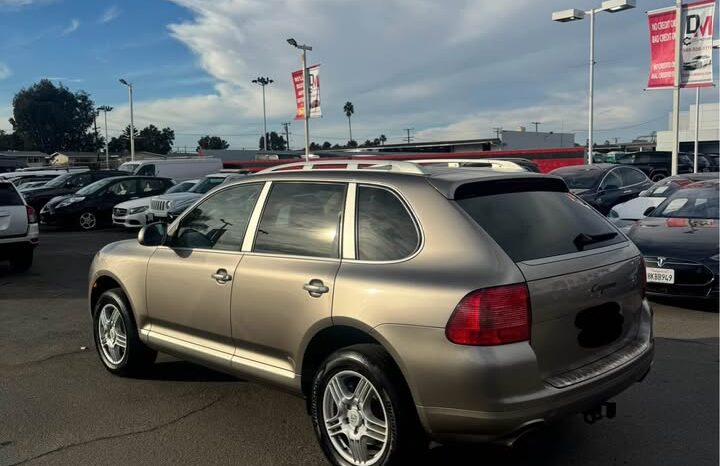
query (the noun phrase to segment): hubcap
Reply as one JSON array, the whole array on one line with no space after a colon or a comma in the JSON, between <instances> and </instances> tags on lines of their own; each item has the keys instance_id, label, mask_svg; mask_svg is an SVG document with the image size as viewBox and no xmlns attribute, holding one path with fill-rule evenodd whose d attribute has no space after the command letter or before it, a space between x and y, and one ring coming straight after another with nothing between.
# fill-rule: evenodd
<instances>
[{"instance_id":1,"label":"hubcap","mask_svg":"<svg viewBox=\"0 0 720 466\"><path fill-rule=\"evenodd\" d=\"M83 213L80 217L80 226L84 229L91 229L95 227L96 223L96 219L94 215L92 213L86 212L87 213Z\"/></svg>"},{"instance_id":2,"label":"hubcap","mask_svg":"<svg viewBox=\"0 0 720 466\"><path fill-rule=\"evenodd\" d=\"M100 311L98 322L98 333L101 350L105 359L113 365L117 365L122 361L127 349L127 335L122 315L117 307L112 304L107 304Z\"/></svg>"},{"instance_id":3,"label":"hubcap","mask_svg":"<svg viewBox=\"0 0 720 466\"><path fill-rule=\"evenodd\" d=\"M357 372L346 370L336 374L329 380L323 395L323 418L326 431L334 448L346 461L357 466L374 464L381 458L386 448L388 439L388 431L386 411L378 392L369 380Z\"/></svg>"}]
</instances>

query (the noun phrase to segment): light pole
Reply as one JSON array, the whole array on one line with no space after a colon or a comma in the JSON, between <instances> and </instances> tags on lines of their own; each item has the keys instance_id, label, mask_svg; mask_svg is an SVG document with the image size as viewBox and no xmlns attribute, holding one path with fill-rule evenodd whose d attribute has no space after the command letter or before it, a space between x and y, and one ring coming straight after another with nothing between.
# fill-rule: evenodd
<instances>
[{"instance_id":1,"label":"light pole","mask_svg":"<svg viewBox=\"0 0 720 466\"><path fill-rule=\"evenodd\" d=\"M267 77L258 77L251 82L262 86L263 104L263 109L264 131L264 138L265 142L264 147L265 151L269 151L269 140L267 131L266 118L265 88L268 85L274 82L273 80Z\"/></svg>"},{"instance_id":2,"label":"light pole","mask_svg":"<svg viewBox=\"0 0 720 466\"><path fill-rule=\"evenodd\" d=\"M134 145L134 126L133 103L133 85L124 79L120 79L119 82L124 85L128 87L129 96L130 114L130 141L131 161L134 161L135 150Z\"/></svg>"},{"instance_id":3,"label":"light pole","mask_svg":"<svg viewBox=\"0 0 720 466\"><path fill-rule=\"evenodd\" d=\"M98 110L104 112L105 135L105 156L106 168L109 169L109 141L108 137L107 118L107 112L112 111L114 107L107 106L106 105L98 107Z\"/></svg>"},{"instance_id":4,"label":"light pole","mask_svg":"<svg viewBox=\"0 0 720 466\"><path fill-rule=\"evenodd\" d=\"M309 105L310 97L309 93L308 72L306 62L306 51L312 51L312 47L307 45L299 45L294 38L291 38L286 41L291 45L301 50L302 54L303 85L304 99L304 122L305 144L305 160L309 162Z\"/></svg>"},{"instance_id":5,"label":"light pole","mask_svg":"<svg viewBox=\"0 0 720 466\"><path fill-rule=\"evenodd\" d=\"M581 20L588 14L590 18L590 47L589 70L588 114L588 164L593 164L593 152L594 94L594 74L595 58L594 54L595 26L595 14L605 11L613 13L634 8L636 5L636 0L607 0L602 2L601 6L587 11L572 9L554 12L552 14L552 20L559 22L567 22Z\"/></svg>"}]
</instances>

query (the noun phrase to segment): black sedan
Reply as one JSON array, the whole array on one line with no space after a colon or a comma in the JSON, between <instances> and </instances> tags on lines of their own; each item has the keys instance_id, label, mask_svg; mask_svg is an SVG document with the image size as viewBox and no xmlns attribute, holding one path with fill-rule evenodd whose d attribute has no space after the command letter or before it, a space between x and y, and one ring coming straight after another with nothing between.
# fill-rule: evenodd
<instances>
[{"instance_id":1,"label":"black sedan","mask_svg":"<svg viewBox=\"0 0 720 466\"><path fill-rule=\"evenodd\" d=\"M633 227L628 234L638 247L645 258L647 269L647 289L650 294L681 297L718 298L718 283L720 252L718 241L720 212L718 198L720 182L716 180L694 183L674 193Z\"/></svg>"},{"instance_id":2,"label":"black sedan","mask_svg":"<svg viewBox=\"0 0 720 466\"><path fill-rule=\"evenodd\" d=\"M115 205L129 200L163 193L174 184L171 179L145 176L123 176L102 179L79 190L73 194L56 197L49 201L40 212L40 219L42 224L70 227L78 227L84 230L91 230L100 225L112 223L112 210Z\"/></svg>"},{"instance_id":3,"label":"black sedan","mask_svg":"<svg viewBox=\"0 0 720 466\"><path fill-rule=\"evenodd\" d=\"M563 178L571 191L606 216L612 207L619 203L627 201L636 197L643 191L653 185L652 181L641 171L633 167L619 166L614 164L600 163L601 164L571 166L559 168L549 173Z\"/></svg>"},{"instance_id":4,"label":"black sedan","mask_svg":"<svg viewBox=\"0 0 720 466\"><path fill-rule=\"evenodd\" d=\"M57 196L61 196L74 193L80 189L96 181L106 178L116 176L126 176L128 173L112 170L95 170L80 172L63 174L53 179L41 187L27 189L23 191L23 196L28 204L34 208L39 213L46 203L53 198Z\"/></svg>"}]
</instances>

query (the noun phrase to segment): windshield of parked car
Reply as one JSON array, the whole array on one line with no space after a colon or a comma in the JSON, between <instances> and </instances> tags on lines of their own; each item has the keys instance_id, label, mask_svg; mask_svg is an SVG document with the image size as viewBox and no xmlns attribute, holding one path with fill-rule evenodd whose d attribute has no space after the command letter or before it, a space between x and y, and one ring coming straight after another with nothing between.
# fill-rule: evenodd
<instances>
[{"instance_id":1,"label":"windshield of parked car","mask_svg":"<svg viewBox=\"0 0 720 466\"><path fill-rule=\"evenodd\" d=\"M113 178L106 178L101 180L100 180L90 184L77 191L75 194L78 196L85 196L94 194L108 185L113 181Z\"/></svg>"},{"instance_id":2,"label":"windshield of parked car","mask_svg":"<svg viewBox=\"0 0 720 466\"><path fill-rule=\"evenodd\" d=\"M691 180L684 178L665 178L648 189L646 197L657 197L666 198L682 187L692 183Z\"/></svg>"},{"instance_id":3,"label":"windshield of parked car","mask_svg":"<svg viewBox=\"0 0 720 466\"><path fill-rule=\"evenodd\" d=\"M697 183L695 187L691 187L679 190L667 199L655 209L652 216L656 217L677 218L690 218L717 219L720 215L718 197L718 184L714 183L709 186L705 183Z\"/></svg>"},{"instance_id":4,"label":"windshield of parked car","mask_svg":"<svg viewBox=\"0 0 720 466\"><path fill-rule=\"evenodd\" d=\"M138 167L140 163L123 163L118 169L118 170L130 173L134 173Z\"/></svg>"},{"instance_id":5,"label":"windshield of parked car","mask_svg":"<svg viewBox=\"0 0 720 466\"><path fill-rule=\"evenodd\" d=\"M570 189L590 189L595 185L598 179L604 172L597 170L575 170L573 171L567 171L554 172L553 174L561 177Z\"/></svg>"},{"instance_id":6,"label":"windshield of parked car","mask_svg":"<svg viewBox=\"0 0 720 466\"><path fill-rule=\"evenodd\" d=\"M215 187L221 184L225 181L225 177L214 176L216 177L206 177L191 189L187 192L192 192L200 194L204 194L206 193Z\"/></svg>"},{"instance_id":7,"label":"windshield of parked car","mask_svg":"<svg viewBox=\"0 0 720 466\"><path fill-rule=\"evenodd\" d=\"M52 188L63 187L68 180L71 179L74 174L65 174L60 176L59 176L46 183L46 187Z\"/></svg>"},{"instance_id":8,"label":"windshield of parked car","mask_svg":"<svg viewBox=\"0 0 720 466\"><path fill-rule=\"evenodd\" d=\"M168 194L181 192L185 192L192 188L196 183L194 182L182 182L180 183L175 185L169 188L165 193Z\"/></svg>"}]
</instances>

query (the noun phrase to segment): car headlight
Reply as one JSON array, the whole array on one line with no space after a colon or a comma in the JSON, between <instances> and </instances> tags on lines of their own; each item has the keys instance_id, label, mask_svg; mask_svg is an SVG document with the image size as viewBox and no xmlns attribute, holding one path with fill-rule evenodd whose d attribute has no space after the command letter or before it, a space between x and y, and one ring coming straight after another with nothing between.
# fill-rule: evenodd
<instances>
[{"instance_id":1,"label":"car headlight","mask_svg":"<svg viewBox=\"0 0 720 466\"><path fill-rule=\"evenodd\" d=\"M720 261L720 254L716 254L712 256L711 255L710 259L716 261Z\"/></svg>"},{"instance_id":2,"label":"car headlight","mask_svg":"<svg viewBox=\"0 0 720 466\"><path fill-rule=\"evenodd\" d=\"M169 200L166 205L166 209L169 210L173 208L175 204L175 201Z\"/></svg>"},{"instance_id":3,"label":"car headlight","mask_svg":"<svg viewBox=\"0 0 720 466\"><path fill-rule=\"evenodd\" d=\"M141 213L147 210L148 208L148 206L140 206L142 207L138 207L129 209L128 213L130 214L134 214Z\"/></svg>"},{"instance_id":4,"label":"car headlight","mask_svg":"<svg viewBox=\"0 0 720 466\"><path fill-rule=\"evenodd\" d=\"M64 200L60 202L57 206L58 207L63 207L68 206L75 203L83 201L86 197L71 197L69 198Z\"/></svg>"}]
</instances>

